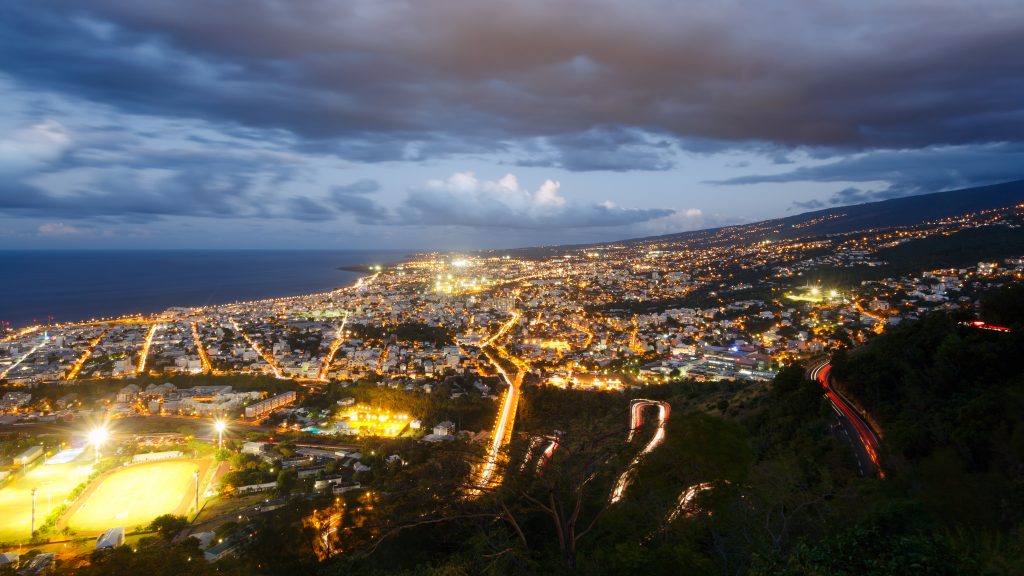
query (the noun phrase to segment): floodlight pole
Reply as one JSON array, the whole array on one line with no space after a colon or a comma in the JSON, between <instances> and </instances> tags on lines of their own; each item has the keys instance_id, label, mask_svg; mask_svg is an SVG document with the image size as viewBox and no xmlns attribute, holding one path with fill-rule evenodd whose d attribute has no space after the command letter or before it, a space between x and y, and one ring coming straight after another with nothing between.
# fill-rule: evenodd
<instances>
[{"instance_id":1,"label":"floodlight pole","mask_svg":"<svg viewBox=\"0 0 1024 576\"><path fill-rule=\"evenodd\" d=\"M34 536L35 530L35 502L36 488L32 488L31 493L31 526L30 537Z\"/></svg>"},{"instance_id":2,"label":"floodlight pole","mask_svg":"<svg viewBox=\"0 0 1024 576\"><path fill-rule=\"evenodd\" d=\"M199 472L198 468L194 471L195 485L195 503L196 517L198 517L199 509Z\"/></svg>"}]
</instances>

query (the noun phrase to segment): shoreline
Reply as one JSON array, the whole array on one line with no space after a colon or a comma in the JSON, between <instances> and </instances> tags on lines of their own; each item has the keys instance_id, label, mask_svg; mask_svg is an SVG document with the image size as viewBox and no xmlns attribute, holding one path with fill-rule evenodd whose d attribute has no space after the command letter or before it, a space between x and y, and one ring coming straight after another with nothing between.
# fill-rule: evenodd
<instances>
[{"instance_id":1,"label":"shoreline","mask_svg":"<svg viewBox=\"0 0 1024 576\"><path fill-rule=\"evenodd\" d=\"M142 309L126 310L111 314L98 314L92 317L86 312L79 314L65 314L62 319L55 314L51 323L44 322L12 319L4 325L8 334L34 327L44 328L113 321L121 319L155 317L173 308L186 308L193 309L235 305L271 300L297 298L333 292L350 288L372 273L375 266L385 267L409 261L412 257L410 252L396 252L374 262L372 257L363 262L355 264L327 265L326 269L357 276L348 278L342 278L321 288L311 290L298 287L284 294L272 292L255 297L216 298L215 294L219 286L214 278L208 287L199 291L210 290L209 302L198 302L190 304L179 302L167 305L161 304L149 306L142 302ZM155 295L152 300L161 300L161 295ZM105 302L100 301L97 307L102 307ZM196 292L197 287L190 287L192 292ZM192 301L198 299L193 294Z\"/></svg>"}]
</instances>

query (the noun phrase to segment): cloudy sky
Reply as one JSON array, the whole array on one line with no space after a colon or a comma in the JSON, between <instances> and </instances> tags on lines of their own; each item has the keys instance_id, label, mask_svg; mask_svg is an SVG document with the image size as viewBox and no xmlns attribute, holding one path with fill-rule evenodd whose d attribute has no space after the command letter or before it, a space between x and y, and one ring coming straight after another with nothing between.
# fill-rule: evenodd
<instances>
[{"instance_id":1,"label":"cloudy sky","mask_svg":"<svg viewBox=\"0 0 1024 576\"><path fill-rule=\"evenodd\" d=\"M800 0L693 2L674 0L4 0L0 13L0 248L130 247L135 248L475 248L610 240L771 218L817 208L1024 178L1024 4L1018 0Z\"/></svg>"}]
</instances>

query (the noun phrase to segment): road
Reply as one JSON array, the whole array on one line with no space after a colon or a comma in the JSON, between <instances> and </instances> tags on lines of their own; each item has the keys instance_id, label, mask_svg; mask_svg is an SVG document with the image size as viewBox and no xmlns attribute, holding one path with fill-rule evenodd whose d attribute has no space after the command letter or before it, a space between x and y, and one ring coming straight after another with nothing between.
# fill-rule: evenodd
<instances>
[{"instance_id":1,"label":"road","mask_svg":"<svg viewBox=\"0 0 1024 576\"><path fill-rule=\"evenodd\" d=\"M153 337L162 324L156 323L152 325L147 333L140 356L136 372L136 374L145 374L145 367Z\"/></svg>"},{"instance_id":2,"label":"road","mask_svg":"<svg viewBox=\"0 0 1024 576\"><path fill-rule=\"evenodd\" d=\"M845 432L854 446L858 461L858 465L862 475L876 475L880 478L884 478L885 474L880 465L879 450L880 445L878 436L845 397L832 387L831 366L829 362L825 360L811 368L808 372L809 377L821 384Z\"/></svg>"},{"instance_id":3,"label":"road","mask_svg":"<svg viewBox=\"0 0 1024 576\"><path fill-rule=\"evenodd\" d=\"M281 372L280 368L272 354L268 353L241 328L236 320L232 319L230 320L232 327L250 346L271 368L276 378L280 379L284 379Z\"/></svg>"},{"instance_id":4,"label":"road","mask_svg":"<svg viewBox=\"0 0 1024 576\"><path fill-rule=\"evenodd\" d=\"M500 483L499 460L502 456L502 450L511 438L522 382L528 367L520 360L511 356L503 347L494 345L495 341L506 333L519 321L521 314L517 311L513 311L512 316L498 331L481 346L482 350L506 383L508 387L504 395L501 408L498 413L488 450L476 481L476 488L470 492L470 496L478 496L485 490ZM511 361L516 367L515 373L510 377L502 364L502 360Z\"/></svg>"},{"instance_id":5,"label":"road","mask_svg":"<svg viewBox=\"0 0 1024 576\"><path fill-rule=\"evenodd\" d=\"M43 339L36 345L18 359L15 363L10 366L0 374L0 379L6 378L7 374L14 370L28 358L47 343L49 340Z\"/></svg>"},{"instance_id":6,"label":"road","mask_svg":"<svg viewBox=\"0 0 1024 576\"><path fill-rule=\"evenodd\" d=\"M327 352L322 360L321 366L318 376L318 381L325 382L328 380L328 375L331 363L338 350L345 341L344 334L350 311L346 310L343 319L336 332Z\"/></svg>"},{"instance_id":7,"label":"road","mask_svg":"<svg viewBox=\"0 0 1024 576\"><path fill-rule=\"evenodd\" d=\"M627 437L627 443L631 443L635 437L636 433L644 423L644 409L648 407L654 407L658 408L657 427L652 438L644 448L636 455L627 468L620 476L614 486L610 499L610 503L614 504L622 499L626 490L632 482L636 469L643 457L651 452L664 441L666 433L665 426L670 414L671 407L667 402L641 399L631 401L630 410L630 427Z\"/></svg>"},{"instance_id":8,"label":"road","mask_svg":"<svg viewBox=\"0 0 1024 576\"><path fill-rule=\"evenodd\" d=\"M855 309L861 314L870 318L876 321L876 325L872 329L873 333L880 334L884 332L886 324L886 318L879 315L873 314L865 309L863 307L859 301L854 303Z\"/></svg>"},{"instance_id":9,"label":"road","mask_svg":"<svg viewBox=\"0 0 1024 576\"><path fill-rule=\"evenodd\" d=\"M478 488L471 495L478 495L485 489L495 486L501 482L501 476L497 473L499 460L502 456L502 450L511 438L523 378L525 374L524 370L518 368L511 378L498 359L509 357L500 353L504 350L500 348L494 351L487 347L484 352L508 386L492 432L491 441L476 484Z\"/></svg>"},{"instance_id":10,"label":"road","mask_svg":"<svg viewBox=\"0 0 1024 576\"><path fill-rule=\"evenodd\" d=\"M84 365L91 356L94 349L102 339L109 331L109 328L104 328L96 338L91 341L81 355L72 366L65 378L66 381L73 381L77 376Z\"/></svg>"},{"instance_id":11,"label":"road","mask_svg":"<svg viewBox=\"0 0 1024 576\"><path fill-rule=\"evenodd\" d=\"M212 373L213 370L211 361L204 347L198 332L198 322L191 322L191 331L195 345L199 354L203 370L206 373Z\"/></svg>"}]
</instances>

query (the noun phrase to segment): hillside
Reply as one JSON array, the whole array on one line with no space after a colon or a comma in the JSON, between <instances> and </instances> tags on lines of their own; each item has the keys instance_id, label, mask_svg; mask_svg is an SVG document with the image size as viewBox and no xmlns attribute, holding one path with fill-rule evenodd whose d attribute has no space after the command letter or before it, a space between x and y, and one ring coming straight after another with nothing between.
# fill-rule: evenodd
<instances>
[{"instance_id":1,"label":"hillside","mask_svg":"<svg viewBox=\"0 0 1024 576\"><path fill-rule=\"evenodd\" d=\"M781 218L722 228L701 230L658 236L631 239L626 242L639 243L654 241L706 241L717 242L732 238L742 237L748 240L757 240L763 238L784 238L825 235L877 228L914 225L971 212L1011 206L1024 202L1024 179L995 185L898 198L875 202L819 210Z\"/></svg>"}]
</instances>

